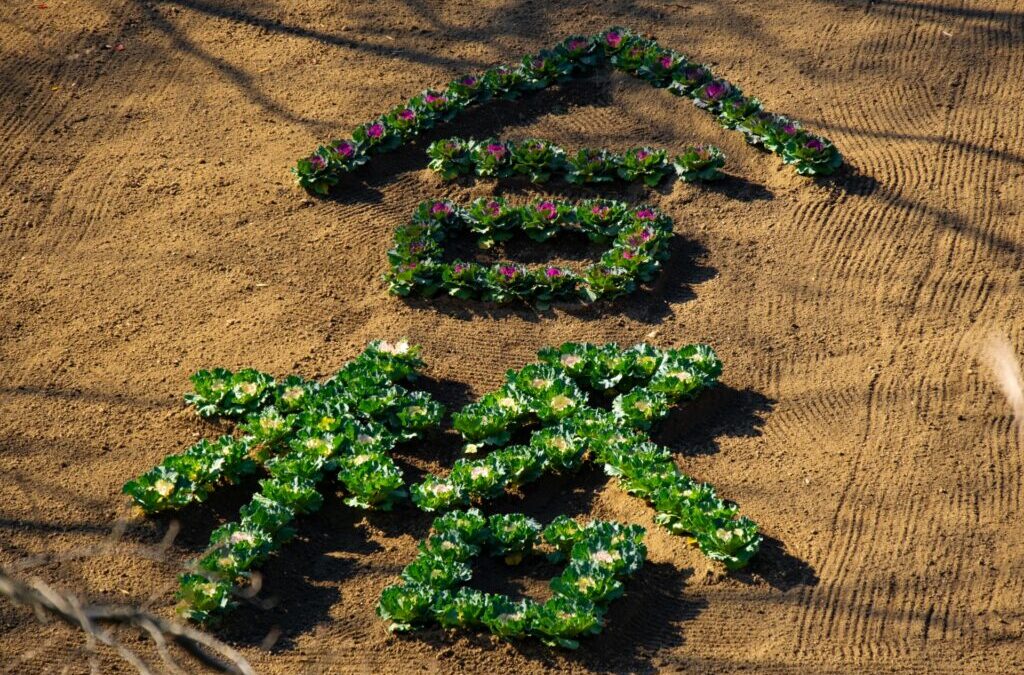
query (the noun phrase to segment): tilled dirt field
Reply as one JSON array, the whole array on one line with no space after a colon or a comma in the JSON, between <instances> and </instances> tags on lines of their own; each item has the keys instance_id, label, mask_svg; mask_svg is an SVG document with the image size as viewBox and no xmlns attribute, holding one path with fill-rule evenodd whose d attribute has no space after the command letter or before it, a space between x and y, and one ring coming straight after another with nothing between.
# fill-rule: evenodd
<instances>
[{"instance_id":1,"label":"tilled dirt field","mask_svg":"<svg viewBox=\"0 0 1024 675\"><path fill-rule=\"evenodd\" d=\"M1024 120L1018 83L1024 68L1024 7L1021 3L860 1L547 3L534 0L332 2L193 0L17 0L0 7L0 561L11 566L41 555L27 572L96 601L138 603L170 616L177 571L203 546L213 526L235 515L254 485L240 486L180 515L181 533L164 555L152 555L171 519L132 520L116 542L109 535L128 510L121 483L217 429L196 419L180 400L193 370L218 365L326 377L374 337L408 337L423 345L432 392L457 407L499 384L505 370L530 361L537 348L567 340L713 344L726 365L722 387L674 415L656 437L676 450L683 469L712 484L761 524L768 541L749 571L727 575L679 538L653 527L650 510L592 471L573 481L545 481L495 505L548 519L561 512L638 522L649 527L650 561L611 609L606 632L574 653L433 629L396 638L373 613L377 597L411 558L431 519L408 506L389 514L355 512L335 497L264 570L267 608L243 607L218 631L264 672L543 671L1020 672L1024 667L1024 536L1020 535L1022 448L1010 412L979 355L989 335L1004 335L1024 353ZM297 157L421 89L614 24L626 25L705 62L749 93L836 140L851 166L830 181L803 180L681 100L608 72L510 104L490 105L430 135L542 136L572 148L715 143L728 153L730 179L716 186L602 192L659 206L676 220L672 260L654 288L610 305L536 312L443 300L406 302L388 295L380 279L393 230L427 194L463 199L499 191L522 198L541 193L577 198L595 192L481 182L446 186L426 170L422 142L382 159L331 200L312 200L292 186L287 170ZM78 633L1 604L0 667L10 673L89 672L89 655ZM401 453L409 475L445 468L458 456L450 432ZM539 595L550 569L538 567L484 583ZM101 651L103 672L130 668Z\"/></svg>"}]
</instances>

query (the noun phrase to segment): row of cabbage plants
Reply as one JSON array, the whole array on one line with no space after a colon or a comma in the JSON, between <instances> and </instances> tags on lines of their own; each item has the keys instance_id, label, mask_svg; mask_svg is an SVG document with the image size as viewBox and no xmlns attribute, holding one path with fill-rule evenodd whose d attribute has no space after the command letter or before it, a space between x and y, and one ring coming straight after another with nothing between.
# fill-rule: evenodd
<instances>
[{"instance_id":1,"label":"row of cabbage plants","mask_svg":"<svg viewBox=\"0 0 1024 675\"><path fill-rule=\"evenodd\" d=\"M627 182L641 182L650 187L656 187L667 175L674 174L686 182L717 180L723 176L719 169L725 164L725 156L719 148L706 145L690 146L674 158L669 158L666 150L644 146L617 153L604 149L583 148L571 154L548 140L528 139L517 142L491 138L482 140L453 137L436 141L428 147L429 168L446 180L469 175L485 178L503 178L515 175L527 177L532 183L545 183L554 176L576 185L607 183L617 179Z\"/></svg>"},{"instance_id":2,"label":"row of cabbage plants","mask_svg":"<svg viewBox=\"0 0 1024 675\"><path fill-rule=\"evenodd\" d=\"M317 511L323 502L319 486L327 472L336 472L350 506L385 509L406 495L402 472L387 453L398 443L411 440L440 423L444 408L425 393L407 390L398 383L414 379L422 364L417 347L377 341L323 384L292 377L279 381L259 371L201 371L192 378L196 390L186 398L201 416L236 421L236 435L199 443L125 485L124 490L146 514L175 509L205 499L216 487L262 468L268 476L238 519L212 532L209 549L181 579L179 611L195 621L209 622L234 605L239 588L249 583L254 570L293 536L295 517ZM693 397L716 382L722 366L712 350L700 344L665 350L642 344L623 350L613 344L568 343L540 351L540 362L508 372L506 385L453 414L452 424L467 441L466 451L473 455L492 445L496 449L480 459L459 459L446 477L431 476L411 489L413 501L426 512L462 508L500 496L511 487L524 485L547 473L572 474L588 460L599 461L626 491L652 503L656 521L678 534L690 533L705 554L732 569L742 568L757 551L761 541L756 524L739 514L736 504L719 498L713 488L681 473L668 449L652 443L645 432L677 402ZM514 435L521 432L529 441L510 445Z\"/></svg>"}]
</instances>

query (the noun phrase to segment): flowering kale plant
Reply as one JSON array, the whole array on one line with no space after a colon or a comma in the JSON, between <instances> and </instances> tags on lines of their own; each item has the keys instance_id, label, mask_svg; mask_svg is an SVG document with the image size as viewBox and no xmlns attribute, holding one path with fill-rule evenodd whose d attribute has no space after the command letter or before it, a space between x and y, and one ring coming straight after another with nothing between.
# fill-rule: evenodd
<instances>
[{"instance_id":1,"label":"flowering kale plant","mask_svg":"<svg viewBox=\"0 0 1024 675\"><path fill-rule=\"evenodd\" d=\"M825 138L809 137L791 147L769 134L772 128L762 125L760 100L744 97L739 88L723 79L715 77L710 68L628 30L615 27L591 37L570 37L555 48L524 57L519 64L496 66L479 75L465 75L455 78L444 90L426 90L381 116L357 127L351 138L321 146L312 154L299 160L292 170L300 187L317 194L326 194L348 174L377 154L390 151L440 122L446 122L469 107L494 99L513 99L522 93L542 89L573 77L584 77L606 64L642 79L675 95L691 98L697 106L715 115L724 128L742 130L751 143L779 154L802 175L822 175L833 172L843 161L833 144Z\"/></svg>"},{"instance_id":2,"label":"flowering kale plant","mask_svg":"<svg viewBox=\"0 0 1024 675\"><path fill-rule=\"evenodd\" d=\"M761 112L763 107L759 98L738 96L723 101L721 105L718 117L721 125L728 129L735 129L747 119Z\"/></svg>"},{"instance_id":3,"label":"flowering kale plant","mask_svg":"<svg viewBox=\"0 0 1024 675\"><path fill-rule=\"evenodd\" d=\"M564 152L558 147L547 141L536 139L528 139L511 146L510 152L512 169L514 173L527 176L533 183L544 183L550 178L552 173L561 169L564 163Z\"/></svg>"},{"instance_id":4,"label":"flowering kale plant","mask_svg":"<svg viewBox=\"0 0 1024 675\"><path fill-rule=\"evenodd\" d=\"M633 208L616 201L592 200L572 204L550 200L541 200L521 206L511 206L499 197L485 197L474 201L467 209L445 200L421 202L411 221L396 230L395 245L387 254L391 269L384 277L392 293L402 296L417 294L428 298L442 290L455 297L501 303L521 300L545 308L556 301L608 299L633 292L638 284L651 281L667 257L672 224L668 217L648 207ZM581 274L555 266L531 269L509 263L499 263L488 267L461 261L443 262L443 240L457 229L467 229L477 236L480 246L485 248L510 237L517 228L536 241L545 241L561 231L579 230L598 243L611 242L611 248Z\"/></svg>"},{"instance_id":5,"label":"flowering kale plant","mask_svg":"<svg viewBox=\"0 0 1024 675\"><path fill-rule=\"evenodd\" d=\"M842 163L842 156L832 143L826 138L812 135L806 132L799 123L784 117L761 112L753 115L737 124L737 129L743 131L749 143L762 146L766 149L781 155L785 163L793 165L799 175L831 175Z\"/></svg>"},{"instance_id":6,"label":"flowering kale plant","mask_svg":"<svg viewBox=\"0 0 1024 675\"><path fill-rule=\"evenodd\" d=\"M470 156L471 146L460 138L451 138L433 142L427 149L427 153L430 158L429 168L439 174L446 180L451 180L470 171L472 167Z\"/></svg>"},{"instance_id":7,"label":"flowering kale plant","mask_svg":"<svg viewBox=\"0 0 1024 675\"><path fill-rule=\"evenodd\" d=\"M220 484L235 482L261 465L269 476L260 481L261 490L241 511L239 520L214 530L207 553L196 562L195 571L181 576L180 612L199 622L210 621L233 605L236 588L247 583L252 571L292 537L295 517L318 510L323 502L318 486L326 473L335 472L347 495L346 504L362 508L390 509L394 501L406 497L402 472L387 453L398 443L419 437L424 430L439 425L444 408L424 392L410 392L397 383L414 377L422 365L418 348L404 341L392 344L375 340L359 357L345 365L334 377L322 383L290 377L279 382L259 371L201 371L192 378L197 390L187 398L203 417L221 417L238 421L239 437L224 436L215 442L201 441L180 455L168 457L160 465L126 484L123 489L146 514L178 508L204 499Z\"/></svg>"},{"instance_id":8,"label":"flowering kale plant","mask_svg":"<svg viewBox=\"0 0 1024 675\"><path fill-rule=\"evenodd\" d=\"M695 91L713 78L710 68L702 64L684 63L679 66L673 74L671 83L667 87L670 93L683 97L691 97Z\"/></svg>"},{"instance_id":9,"label":"flowering kale plant","mask_svg":"<svg viewBox=\"0 0 1024 675\"><path fill-rule=\"evenodd\" d=\"M492 97L508 100L513 100L518 98L524 86L525 74L522 68L501 65L487 71L483 78L483 87L491 92Z\"/></svg>"},{"instance_id":10,"label":"flowering kale plant","mask_svg":"<svg viewBox=\"0 0 1024 675\"><path fill-rule=\"evenodd\" d=\"M471 166L465 173L471 171L478 176L495 178L509 175L511 171L511 163L512 151L509 145L493 139L487 139L480 142L467 141L471 150L470 159Z\"/></svg>"},{"instance_id":11,"label":"flowering kale plant","mask_svg":"<svg viewBox=\"0 0 1024 675\"><path fill-rule=\"evenodd\" d=\"M481 459L459 459L447 477L431 476L411 489L413 502L426 512L465 507L494 498L510 488L527 484L547 472L572 473L588 458L600 463L625 491L643 498L655 507L656 521L675 533L691 533L705 554L732 569L742 568L759 549L761 538L755 523L739 515L735 504L718 498L712 486L697 483L679 471L669 450L650 441L645 431L667 415L674 403L694 397L717 381L723 366L713 351L705 345L690 345L677 349L661 350L644 343L625 350L613 344L568 343L540 351L541 362L507 373L505 385L453 414L453 425L468 442L467 451L475 453L487 445L499 447ZM558 543L574 530L561 519L544 539L566 554L566 547ZM526 445L506 446L515 431L539 424ZM610 399L610 410L599 409L590 403L591 399Z\"/></svg>"},{"instance_id":12,"label":"flowering kale plant","mask_svg":"<svg viewBox=\"0 0 1024 675\"><path fill-rule=\"evenodd\" d=\"M431 623L467 629L483 628L504 639L536 637L548 645L576 649L580 638L601 632L608 603L624 594L624 580L639 572L647 556L643 527L598 520L582 526L561 515L546 528L523 514L492 515L487 519L475 509L451 512L434 520L433 534L420 544L418 557L401 572L402 583L384 588L376 612L389 623L391 631L403 631ZM516 601L506 595L482 593L465 585L473 575L469 563L486 549L493 555L504 557L507 564L516 564L534 553L541 540L551 545L551 556L566 561L564 572L551 580L552 598L544 602L525 599Z\"/></svg>"},{"instance_id":13,"label":"flowering kale plant","mask_svg":"<svg viewBox=\"0 0 1024 675\"><path fill-rule=\"evenodd\" d=\"M566 157L565 166L565 180L576 185L592 183L609 182L613 180L617 173L618 157L609 151L601 149L585 149L580 150L574 154Z\"/></svg>"},{"instance_id":14,"label":"flowering kale plant","mask_svg":"<svg viewBox=\"0 0 1024 675\"><path fill-rule=\"evenodd\" d=\"M689 147L681 154L674 158L673 164L677 174L683 181L688 182L699 180L706 181L717 180L723 176L719 169L725 164L724 154L717 148L713 146L698 145Z\"/></svg>"},{"instance_id":15,"label":"flowering kale plant","mask_svg":"<svg viewBox=\"0 0 1024 675\"><path fill-rule=\"evenodd\" d=\"M842 164L842 158L835 146L827 138L805 134L799 134L784 145L781 153L785 163L793 165L798 173L802 175L830 175Z\"/></svg>"},{"instance_id":16,"label":"flowering kale plant","mask_svg":"<svg viewBox=\"0 0 1024 675\"><path fill-rule=\"evenodd\" d=\"M694 104L701 108L713 113L719 113L725 104L742 97L742 92L733 85L723 79L714 79L694 89L692 95Z\"/></svg>"},{"instance_id":17,"label":"flowering kale plant","mask_svg":"<svg viewBox=\"0 0 1024 675\"><path fill-rule=\"evenodd\" d=\"M623 156L618 169L619 176L627 182L642 181L649 187L654 187L671 171L671 167L666 160L666 151L647 147L630 149Z\"/></svg>"}]
</instances>

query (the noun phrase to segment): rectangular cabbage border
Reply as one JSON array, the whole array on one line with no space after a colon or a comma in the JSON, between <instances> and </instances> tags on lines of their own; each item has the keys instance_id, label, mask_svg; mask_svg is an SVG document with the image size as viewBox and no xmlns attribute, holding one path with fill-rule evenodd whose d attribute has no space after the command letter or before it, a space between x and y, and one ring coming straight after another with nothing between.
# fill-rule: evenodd
<instances>
[{"instance_id":1,"label":"rectangular cabbage border","mask_svg":"<svg viewBox=\"0 0 1024 675\"><path fill-rule=\"evenodd\" d=\"M725 163L724 153L716 147L708 145L690 146L670 161L666 150L646 146L632 149L620 154L604 149L582 148L572 155L550 141L539 139L525 139L519 142L503 141L492 138L481 140L454 137L436 141L428 147L429 168L446 180L471 174L487 178L502 178L518 174L527 177L532 183L545 183L554 175L569 183L579 185L611 182L616 179L628 182L641 182L650 187L655 187L672 172L685 182L717 180L725 176L719 170Z\"/></svg>"},{"instance_id":2,"label":"rectangular cabbage border","mask_svg":"<svg viewBox=\"0 0 1024 675\"><path fill-rule=\"evenodd\" d=\"M219 484L233 483L262 466L270 477L260 481L261 490L240 513L240 521L224 524L211 534L209 550L196 562L197 572L180 576L179 613L194 621L209 622L233 606L237 588L247 583L255 569L296 534L291 524L297 516L318 511L324 501L317 485L333 470L349 495L345 502L353 507L390 509L395 500L407 497L402 472L387 453L398 443L411 440L442 421L443 407L423 391L410 392L396 383L413 379L423 365L417 348L404 341L393 344L374 340L363 353L322 384L292 376L277 383L271 376L251 369L232 373L223 369L197 372L192 378L196 391L185 398L203 418L218 417L237 422L238 437L225 436L215 442L201 441L182 454L168 457L159 465L122 488L147 515L205 500Z\"/></svg>"},{"instance_id":3,"label":"rectangular cabbage border","mask_svg":"<svg viewBox=\"0 0 1024 675\"><path fill-rule=\"evenodd\" d=\"M381 116L357 127L350 139L334 140L298 161L292 171L299 185L311 192L325 196L348 173L369 161L373 155L393 150L438 123L452 120L458 113L491 99L513 100L523 93L539 90L573 78L586 76L605 63L673 94L691 98L696 106L715 116L722 127L742 132L749 144L777 154L801 175L827 175L833 173L844 161L838 150L829 139L805 131L797 121L763 110L760 99L745 96L737 86L714 76L710 68L624 28L613 28L591 37L570 37L551 50L545 50L513 66L496 66L478 76L467 75L456 78L442 90L426 90Z\"/></svg>"},{"instance_id":4,"label":"rectangular cabbage border","mask_svg":"<svg viewBox=\"0 0 1024 675\"><path fill-rule=\"evenodd\" d=\"M434 519L433 534L419 544L419 556L401 572L402 583L384 588L376 612L391 623L391 630L405 630L434 621L444 627L483 628L504 639L534 636L549 644L575 649L579 638L599 633L604 625L603 617L609 602L623 595L623 580L638 572L646 558L643 527L596 520L582 526L567 516L558 516L546 528L523 514L492 515L486 519L477 509L454 511ZM563 573L549 582L554 595L543 603L528 599L514 600L506 595L485 593L466 586L472 575L469 562L484 551L504 558L507 564L516 564L537 551L538 538L548 545L552 561L567 561Z\"/></svg>"},{"instance_id":5,"label":"rectangular cabbage border","mask_svg":"<svg viewBox=\"0 0 1024 675\"><path fill-rule=\"evenodd\" d=\"M421 202L410 222L395 229L395 245L387 254L392 269L383 276L393 294L405 296L415 293L429 298L441 290L454 297L500 303L521 300L544 309L556 301L612 299L635 291L639 283L651 282L668 255L668 245L672 232L672 219L649 206L632 207L622 202L596 199L577 203L543 200L515 207L498 196L476 199L466 209L446 200ZM580 275L567 268L548 266L531 269L508 262L489 266L458 260L446 264L442 259L445 239L462 230L475 234L482 249L509 238L519 229L536 241L545 241L561 231L578 230L595 242L611 244L609 249Z\"/></svg>"},{"instance_id":6,"label":"rectangular cabbage border","mask_svg":"<svg viewBox=\"0 0 1024 675\"><path fill-rule=\"evenodd\" d=\"M446 477L432 476L411 488L412 500L423 510L432 511L463 507L502 496L509 489L535 481L544 473L573 474L589 456L604 465L606 473L617 478L620 488L649 502L655 508L655 521L675 534L691 533L703 554L733 570L744 567L760 548L761 540L756 522L738 515L737 504L720 499L711 485L699 483L680 472L669 449L651 442L645 431L668 414L673 403L693 397L716 382L723 366L711 348L704 345L688 345L678 349L660 350L644 343L624 350L613 344L565 343L559 347L542 349L539 362L508 372L504 386L453 414L453 425L469 443L466 452L475 453L485 446L506 446L516 431L536 426L527 444L501 447L481 459L458 459ZM611 401L609 411L591 406L588 391Z\"/></svg>"}]
</instances>

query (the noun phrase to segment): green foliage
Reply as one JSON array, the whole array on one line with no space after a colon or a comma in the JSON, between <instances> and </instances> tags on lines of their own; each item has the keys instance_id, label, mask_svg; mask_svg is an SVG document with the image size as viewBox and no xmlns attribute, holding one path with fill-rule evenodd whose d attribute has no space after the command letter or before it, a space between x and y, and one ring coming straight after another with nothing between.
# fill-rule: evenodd
<instances>
[{"instance_id":1,"label":"green foliage","mask_svg":"<svg viewBox=\"0 0 1024 675\"><path fill-rule=\"evenodd\" d=\"M501 472L505 478L505 484L509 486L518 486L532 482L540 476L545 467L545 457L542 451L532 445L526 446L519 445L507 447L493 452L488 458L492 462L501 468Z\"/></svg>"},{"instance_id":2,"label":"green foliage","mask_svg":"<svg viewBox=\"0 0 1024 675\"><path fill-rule=\"evenodd\" d=\"M410 490L412 500L416 506L425 511L431 512L469 505L470 497L468 490L460 484L456 484L451 478L441 478L434 476L429 476L424 481L413 486Z\"/></svg>"},{"instance_id":3,"label":"green foliage","mask_svg":"<svg viewBox=\"0 0 1024 675\"><path fill-rule=\"evenodd\" d=\"M639 429L649 429L653 422L661 419L669 413L669 402L666 395L644 388L637 388L627 394L621 394L614 400L612 409L617 419Z\"/></svg>"},{"instance_id":4,"label":"green foliage","mask_svg":"<svg viewBox=\"0 0 1024 675\"><path fill-rule=\"evenodd\" d=\"M219 482L233 483L256 470L256 464L249 456L249 439L236 440L230 436L223 436L215 441L201 440L183 453L167 457L161 464L135 479L127 482L122 489L146 514L180 508L190 503L204 500Z\"/></svg>"},{"instance_id":5,"label":"green foliage","mask_svg":"<svg viewBox=\"0 0 1024 675\"><path fill-rule=\"evenodd\" d=\"M521 142L511 145L510 151L511 159L511 167L513 172L528 177L531 182L538 183L544 183L550 178L552 173L562 171L564 164L564 151L548 141L537 139L527 139Z\"/></svg>"},{"instance_id":6,"label":"green foliage","mask_svg":"<svg viewBox=\"0 0 1024 675\"><path fill-rule=\"evenodd\" d=\"M402 573L402 579L408 584L418 584L439 590L448 589L471 578L471 570L468 565L461 561L449 558L435 556L428 553L417 557L410 565L406 566Z\"/></svg>"},{"instance_id":7,"label":"green foliage","mask_svg":"<svg viewBox=\"0 0 1024 675\"><path fill-rule=\"evenodd\" d=\"M579 645L578 638L600 633L603 626L602 609L593 603L583 599L558 595L541 604L533 604L530 609L529 621L532 632L546 644L575 650Z\"/></svg>"},{"instance_id":8,"label":"green foliage","mask_svg":"<svg viewBox=\"0 0 1024 675\"><path fill-rule=\"evenodd\" d=\"M618 175L627 182L634 182L641 181L649 187L653 187L660 183L663 177L672 169L666 160L667 151L648 147L630 149L622 157L618 171Z\"/></svg>"},{"instance_id":9,"label":"green foliage","mask_svg":"<svg viewBox=\"0 0 1024 675\"><path fill-rule=\"evenodd\" d=\"M470 139L465 142L471 149L469 157L469 167L465 173L472 173L481 177L495 178L509 176L513 170L511 160L512 152L509 144L500 142L496 139L490 138L480 141Z\"/></svg>"},{"instance_id":10,"label":"green foliage","mask_svg":"<svg viewBox=\"0 0 1024 675\"><path fill-rule=\"evenodd\" d=\"M738 96L723 101L718 116L719 121L722 126L728 129L736 129L740 125L748 118L761 112L762 110L762 104L759 98Z\"/></svg>"},{"instance_id":11,"label":"green foliage","mask_svg":"<svg viewBox=\"0 0 1024 675\"><path fill-rule=\"evenodd\" d=\"M278 382L254 371L241 371L242 396L223 393L236 374L215 370L197 379L197 404L208 411L250 410L237 426L240 437L201 442L125 485L124 491L148 513L203 500L218 484L235 481L263 465L269 476L235 522L224 524L211 535L211 547L181 581L180 611L196 621L212 621L232 606L236 588L248 583L253 570L293 537L296 516L317 511L324 502L317 485L328 472L336 472L350 506L387 509L406 495L400 470L387 453L399 442L416 436L440 421L444 410L426 394L405 390L398 382L414 378L422 364L417 348L405 342L376 342L322 384L291 377ZM711 486L697 483L678 470L668 449L650 442L644 431L673 405L716 383L723 364L707 345L691 345L664 350L643 344L624 349L612 344L567 343L540 351L540 362L507 372L505 385L455 414L454 424L467 440L469 453L491 444L499 448L482 458L458 460L447 478L431 476L411 489L413 500L422 510L446 510L497 497L513 486L527 485L546 472L573 472L589 457L601 463L623 489L653 504L656 522L677 534L690 533L704 554L733 570L745 566L761 545L757 524L739 515L737 505L719 498ZM621 579L636 572L646 556L642 528L603 523L581 526L563 516L545 528L520 513L486 518L472 508L439 516L434 525L436 533L421 543L419 561L402 575L406 585L385 592L379 611L401 628L432 619L450 625L483 625L502 636L532 635L566 647L599 624L603 605L621 591ZM570 561L564 574L552 583L558 597L576 605L516 603L504 597L460 592L459 586L469 579L468 561L485 549L513 563L532 553L543 540L552 557ZM527 444L505 446L520 429L531 431ZM601 399L610 403L610 411L593 407Z\"/></svg>"},{"instance_id":12,"label":"green foliage","mask_svg":"<svg viewBox=\"0 0 1024 675\"><path fill-rule=\"evenodd\" d=\"M801 135L787 141L783 146L782 155L785 163L793 165L799 175L818 176L829 175L835 172L842 163L842 156L830 141L822 137L806 135Z\"/></svg>"},{"instance_id":13,"label":"green foliage","mask_svg":"<svg viewBox=\"0 0 1024 675\"><path fill-rule=\"evenodd\" d=\"M345 501L347 505L360 508L390 511L394 502L407 496L402 472L392 459L384 453L365 451L340 458L338 478L349 494Z\"/></svg>"},{"instance_id":14,"label":"green foliage","mask_svg":"<svg viewBox=\"0 0 1024 675\"><path fill-rule=\"evenodd\" d=\"M620 202L605 200L589 200L574 204L546 199L513 207L497 196L476 199L466 209L445 200L422 202L417 208L410 222L395 229L395 245L387 254L391 268L384 277L392 293L403 297L414 293L428 297L442 290L455 297L498 303L517 301L531 302L544 309L555 301L608 299L633 291L639 283L651 282L668 256L668 246L673 222L664 214L645 206L634 208ZM487 248L507 239L518 229L537 241L545 241L563 231L581 231L594 241L612 244L599 260L579 274L568 269L546 266L531 269L509 263L497 263L488 267L459 260L449 263L443 261L444 241L457 230L468 230L477 236L479 246Z\"/></svg>"},{"instance_id":15,"label":"green foliage","mask_svg":"<svg viewBox=\"0 0 1024 675\"><path fill-rule=\"evenodd\" d=\"M492 554L503 556L508 564L517 564L524 557L531 553L542 528L538 522L522 514L507 514L505 515L494 515L489 518L490 546Z\"/></svg>"},{"instance_id":16,"label":"green foliage","mask_svg":"<svg viewBox=\"0 0 1024 675\"><path fill-rule=\"evenodd\" d=\"M533 433L530 440L530 446L539 453L543 463L543 470L548 470L557 473L572 473L576 471L582 466L587 448L586 444L577 436L573 433L571 424L563 424L544 428Z\"/></svg>"},{"instance_id":17,"label":"green foliage","mask_svg":"<svg viewBox=\"0 0 1024 675\"><path fill-rule=\"evenodd\" d=\"M480 177L499 178L515 174L526 176L532 183L543 183L554 177L559 177L570 183L579 185L605 183L618 179L628 182L641 182L650 187L658 185L666 175L674 172L687 182L716 179L723 176L718 170L725 162L724 153L712 146L690 146L670 163L666 150L647 147L635 148L620 154L604 149L585 148L570 154L546 140L528 139L520 142L502 141L492 138L480 140L453 137L431 143L427 151L430 161L428 166L444 180L453 180L458 177L473 174ZM743 118L755 111L753 105L738 109L730 106L721 116L723 120L742 114ZM535 216L521 225L528 233L536 230L543 221ZM555 227L541 227L535 237L542 241L556 232ZM478 210L472 215L486 220L489 214ZM577 217L583 227L584 216L578 212ZM487 239L485 246L502 239Z\"/></svg>"},{"instance_id":18,"label":"green foliage","mask_svg":"<svg viewBox=\"0 0 1024 675\"><path fill-rule=\"evenodd\" d=\"M475 628L483 625L483 616L490 604L490 597L486 594L477 590L461 586L455 593L440 593L437 600L431 609L434 619L442 626L448 628L460 627L469 628Z\"/></svg>"},{"instance_id":19,"label":"green foliage","mask_svg":"<svg viewBox=\"0 0 1024 675\"><path fill-rule=\"evenodd\" d=\"M706 181L717 180L725 176L719 171L725 163L725 154L716 147L708 145L687 146L684 152L674 158L673 165L678 176L685 182Z\"/></svg>"},{"instance_id":20,"label":"green foliage","mask_svg":"<svg viewBox=\"0 0 1024 675\"><path fill-rule=\"evenodd\" d=\"M424 620L429 617L432 604L436 595L435 589L414 584L388 586L384 589L377 607L377 613L383 619L391 622L390 630L394 631L407 630L414 624Z\"/></svg>"},{"instance_id":21,"label":"green foliage","mask_svg":"<svg viewBox=\"0 0 1024 675\"><path fill-rule=\"evenodd\" d=\"M576 542L580 540L584 529L581 525L567 515L559 515L544 528L542 535L544 541L556 550L552 556L554 560L564 559L569 553Z\"/></svg>"},{"instance_id":22,"label":"green foliage","mask_svg":"<svg viewBox=\"0 0 1024 675\"><path fill-rule=\"evenodd\" d=\"M554 647L577 648L579 638L600 633L607 604L624 593L623 580L635 574L646 556L643 528L598 520L581 527L562 515L543 529L539 523L522 514L493 515L485 519L477 510L454 511L434 520L433 534L420 544L418 556L401 572L402 585L388 586L383 592L376 612L391 624L390 630L406 630L432 621L449 628L475 629L482 627L505 640L533 636ZM523 558L540 551L535 547L541 537L555 548L550 557L569 556L565 571L550 582L554 597L543 603L496 594L486 594L464 585L472 578L468 562L486 547L492 555L503 556L508 564L518 564Z\"/></svg>"},{"instance_id":23,"label":"green foliage","mask_svg":"<svg viewBox=\"0 0 1024 675\"><path fill-rule=\"evenodd\" d=\"M448 477L431 476L412 488L414 502L426 511L443 510L495 498L513 487L529 484L546 472L573 472L589 457L600 463L624 490L653 504L656 521L675 534L691 533L704 553L732 569L743 567L756 552L761 540L755 523L738 517L736 505L719 499L710 485L699 484L680 472L669 449L651 442L645 432L667 415L673 405L694 397L717 382L723 365L711 348L703 344L663 350L643 343L624 349L614 344L566 343L539 351L540 362L507 372L505 385L452 415L455 426L475 450L491 445L500 446L483 459L458 459ZM571 521L556 519L545 539L565 556L572 542L565 538L577 530ZM517 431L539 424L528 444L503 447ZM592 400L612 397L609 411L595 408Z\"/></svg>"},{"instance_id":24,"label":"green foliage","mask_svg":"<svg viewBox=\"0 0 1024 675\"><path fill-rule=\"evenodd\" d=\"M450 473L450 479L452 483L461 487L474 499L490 499L503 494L509 478L505 472L505 466L488 457L480 460L470 460L460 459L455 462Z\"/></svg>"},{"instance_id":25,"label":"green foliage","mask_svg":"<svg viewBox=\"0 0 1024 675\"><path fill-rule=\"evenodd\" d=\"M199 623L210 623L222 613L232 608L235 604L232 598L232 584L211 579L203 574L182 574L179 580L180 587L176 597L179 601L178 612L186 618Z\"/></svg>"},{"instance_id":26,"label":"green foliage","mask_svg":"<svg viewBox=\"0 0 1024 675\"><path fill-rule=\"evenodd\" d=\"M704 520L695 532L695 536L702 551L711 558L722 562L728 569L733 570L743 568L758 551L762 539L755 523L745 517L734 520L724 517L714 519L702 514L697 517Z\"/></svg>"},{"instance_id":27,"label":"green foliage","mask_svg":"<svg viewBox=\"0 0 1024 675\"><path fill-rule=\"evenodd\" d=\"M182 577L181 612L193 620L208 621L232 606L230 596L266 558L293 537L295 517L319 510L324 500L317 487L327 471L336 471L349 505L387 510L406 494L401 470L387 454L399 442L412 439L440 423L444 408L424 392L410 392L397 383L414 378L422 365L418 348L406 342L375 341L325 383L308 382L292 375L279 382L258 371L202 371L193 377L196 393L188 397L201 415L236 418L238 439L226 435L215 442L201 441L181 455L169 456L162 464L124 486L124 490L147 514L174 508L205 499L220 483L234 482L262 465L270 477L260 481L260 491L240 512L239 521L222 526L211 535L211 549L196 564L196 573Z\"/></svg>"},{"instance_id":28,"label":"green foliage","mask_svg":"<svg viewBox=\"0 0 1024 675\"><path fill-rule=\"evenodd\" d=\"M453 138L439 140L430 144L427 149L427 154L430 159L428 167L445 180L451 180L459 176L469 173L472 169L472 165L470 157L471 146L461 139Z\"/></svg>"},{"instance_id":29,"label":"green foliage","mask_svg":"<svg viewBox=\"0 0 1024 675\"><path fill-rule=\"evenodd\" d=\"M620 160L614 153L604 149L596 149L584 148L571 155L567 155L564 164L566 181L576 185L611 182L615 179Z\"/></svg>"},{"instance_id":30,"label":"green foliage","mask_svg":"<svg viewBox=\"0 0 1024 675\"><path fill-rule=\"evenodd\" d=\"M452 534L475 546L481 546L488 540L489 534L487 527L487 520L478 509L470 509L462 511L453 511L436 518L433 523L434 530L442 534Z\"/></svg>"},{"instance_id":31,"label":"green foliage","mask_svg":"<svg viewBox=\"0 0 1024 675\"><path fill-rule=\"evenodd\" d=\"M560 576L553 579L550 584L553 591L564 597L599 603L605 603L623 595L623 586L610 566L597 563L590 560L573 561Z\"/></svg>"},{"instance_id":32,"label":"green foliage","mask_svg":"<svg viewBox=\"0 0 1024 675\"><path fill-rule=\"evenodd\" d=\"M190 377L195 391L185 396L186 403L194 406L198 414L203 418L223 417L229 419L240 419L261 408L273 391L273 377L252 369L246 369L233 373L225 369L218 368L209 371L201 370Z\"/></svg>"}]
</instances>

